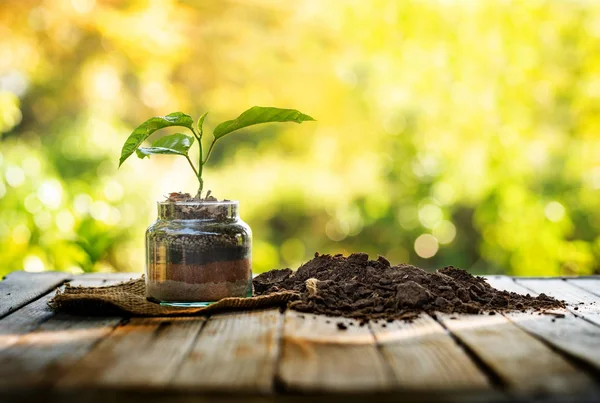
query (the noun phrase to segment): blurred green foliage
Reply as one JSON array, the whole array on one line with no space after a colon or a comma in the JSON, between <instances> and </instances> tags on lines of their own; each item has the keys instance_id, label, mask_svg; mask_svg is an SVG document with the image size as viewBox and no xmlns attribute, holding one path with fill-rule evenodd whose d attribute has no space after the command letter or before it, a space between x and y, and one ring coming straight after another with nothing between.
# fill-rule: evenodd
<instances>
[{"instance_id":1,"label":"blurred green foliage","mask_svg":"<svg viewBox=\"0 0 600 403\"><path fill-rule=\"evenodd\" d=\"M172 191L195 191L185 160L159 156L151 162L134 161L117 171L119 148L132 128L149 116L182 109L197 115L211 107L207 129L254 104L297 108L317 118L316 126L262 126L232 136L227 147L217 147L205 174L206 187L219 197L241 200L243 218L254 228L254 268L257 272L307 261L314 251L329 253L364 251L430 268L453 264L475 272L544 275L599 273L600 248L600 2L536 1L521 3L507 1L297 1L292 8L285 1L108 1L78 0L36 1L4 0L0 6L0 265L0 275L13 270L142 271L144 259L143 231L156 217L154 202Z\"/></svg>"}]
</instances>

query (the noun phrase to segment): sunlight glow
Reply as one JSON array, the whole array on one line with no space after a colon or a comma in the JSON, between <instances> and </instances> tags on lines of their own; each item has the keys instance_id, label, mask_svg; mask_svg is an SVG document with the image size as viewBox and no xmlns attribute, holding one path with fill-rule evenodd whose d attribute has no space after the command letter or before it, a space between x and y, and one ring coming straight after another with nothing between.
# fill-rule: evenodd
<instances>
[{"instance_id":1,"label":"sunlight glow","mask_svg":"<svg viewBox=\"0 0 600 403\"><path fill-rule=\"evenodd\" d=\"M439 248L438 241L435 237L429 234L421 234L415 241L414 245L414 249L418 256L422 258L427 259L433 257L437 253Z\"/></svg>"}]
</instances>

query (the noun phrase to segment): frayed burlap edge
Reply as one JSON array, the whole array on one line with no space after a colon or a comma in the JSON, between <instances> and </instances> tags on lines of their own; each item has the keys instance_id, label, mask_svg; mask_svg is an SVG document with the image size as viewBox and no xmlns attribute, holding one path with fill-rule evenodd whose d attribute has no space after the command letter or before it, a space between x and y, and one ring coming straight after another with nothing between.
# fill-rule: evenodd
<instances>
[{"instance_id":1,"label":"frayed burlap edge","mask_svg":"<svg viewBox=\"0 0 600 403\"><path fill-rule=\"evenodd\" d=\"M108 286L88 287L66 285L63 290L59 290L48 304L56 311L74 314L93 315L103 315L124 314L132 316L199 316L226 311L253 310L274 307L284 307L290 302L300 298L298 293L287 291L279 292L266 295L247 298L225 298L206 307L190 308L164 306L147 300L145 282L142 278Z\"/></svg>"}]
</instances>

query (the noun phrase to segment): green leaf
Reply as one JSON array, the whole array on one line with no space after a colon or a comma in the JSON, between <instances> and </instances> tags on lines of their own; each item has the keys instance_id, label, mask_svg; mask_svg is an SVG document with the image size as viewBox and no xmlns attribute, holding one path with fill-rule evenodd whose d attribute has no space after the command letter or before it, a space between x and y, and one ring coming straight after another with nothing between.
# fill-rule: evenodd
<instances>
[{"instance_id":1,"label":"green leaf","mask_svg":"<svg viewBox=\"0 0 600 403\"><path fill-rule=\"evenodd\" d=\"M284 109L272 107L264 107L254 106L241 114L238 118L221 123L215 128L213 133L216 140L236 130L253 125L271 122L292 122L301 123L304 121L314 121L315 119L296 110L292 109Z\"/></svg>"},{"instance_id":2,"label":"green leaf","mask_svg":"<svg viewBox=\"0 0 600 403\"><path fill-rule=\"evenodd\" d=\"M176 112L163 116L153 117L143 123L134 130L130 135L123 146L119 163L119 167L148 137L156 131L163 128L173 126L180 126L192 129L193 125L193 119L189 116L180 112Z\"/></svg>"},{"instance_id":3,"label":"green leaf","mask_svg":"<svg viewBox=\"0 0 600 403\"><path fill-rule=\"evenodd\" d=\"M194 138L180 133L162 137L154 142L151 147L139 147L136 151L137 156L140 158L148 157L154 154L166 154L187 156L188 152L194 141Z\"/></svg>"},{"instance_id":4,"label":"green leaf","mask_svg":"<svg viewBox=\"0 0 600 403\"><path fill-rule=\"evenodd\" d=\"M205 112L199 119L197 123L197 127L200 134L201 136L203 132L203 124L206 117L208 113L209 112Z\"/></svg>"}]
</instances>

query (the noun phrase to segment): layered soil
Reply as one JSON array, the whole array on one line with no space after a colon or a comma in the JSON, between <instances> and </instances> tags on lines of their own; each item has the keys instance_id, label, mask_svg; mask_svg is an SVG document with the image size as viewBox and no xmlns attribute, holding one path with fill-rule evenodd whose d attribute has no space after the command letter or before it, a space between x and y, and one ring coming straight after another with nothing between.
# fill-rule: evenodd
<instances>
[{"instance_id":1,"label":"layered soil","mask_svg":"<svg viewBox=\"0 0 600 403\"><path fill-rule=\"evenodd\" d=\"M171 193L166 203L159 204L159 217L168 218L147 232L147 296L156 300L172 302L209 302L228 297L248 297L252 295L252 284L250 235L231 218L236 213L229 210L232 206L211 203L218 200L208 194L204 199L192 198L189 194L179 193ZM198 202L210 202L207 204L198 204Z\"/></svg>"},{"instance_id":2,"label":"layered soil","mask_svg":"<svg viewBox=\"0 0 600 403\"><path fill-rule=\"evenodd\" d=\"M147 296L162 301L196 301L209 302L228 297L247 297L252 295L251 272L251 265L250 258L231 261L221 261L204 264L184 264L170 263L153 265L148 272L147 285Z\"/></svg>"},{"instance_id":3,"label":"layered soil","mask_svg":"<svg viewBox=\"0 0 600 403\"><path fill-rule=\"evenodd\" d=\"M148 296L157 300L167 302L211 302L230 297L248 297L252 295L252 284L248 279L242 280L213 282L193 283L182 281L167 280L158 282L152 281L148 281L146 285Z\"/></svg>"},{"instance_id":4,"label":"layered soil","mask_svg":"<svg viewBox=\"0 0 600 403\"><path fill-rule=\"evenodd\" d=\"M374 319L411 319L424 312L465 313L471 314L534 310L539 312L564 307L564 303L542 294L536 297L498 290L490 286L483 277L474 276L465 271L449 266L431 273L417 267L405 264L392 266L388 260L381 256L371 261L366 253L356 253L346 257L339 255L317 255L294 271L289 269L275 270L261 274L253 280L255 295L263 295L285 290L295 291L300 295L300 299L291 303L290 308L304 312L348 317L365 320Z\"/></svg>"}]
</instances>

